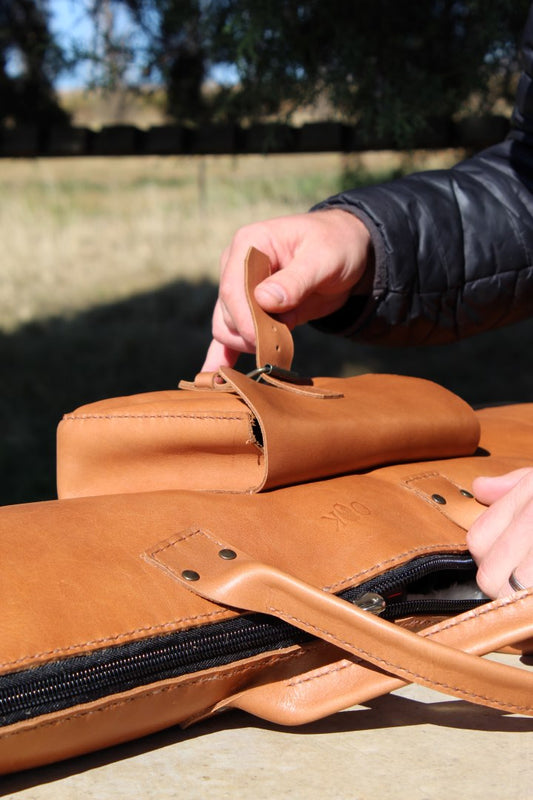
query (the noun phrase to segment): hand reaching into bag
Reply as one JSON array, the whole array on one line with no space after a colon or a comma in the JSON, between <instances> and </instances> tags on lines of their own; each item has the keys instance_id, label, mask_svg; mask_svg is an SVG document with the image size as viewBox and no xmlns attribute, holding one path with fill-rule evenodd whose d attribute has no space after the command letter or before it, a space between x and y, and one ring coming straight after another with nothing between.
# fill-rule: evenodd
<instances>
[{"instance_id":1,"label":"hand reaching into bag","mask_svg":"<svg viewBox=\"0 0 533 800\"><path fill-rule=\"evenodd\" d=\"M501 597L509 594L511 590L533 586L533 468L522 468L497 477L478 477L473 484L474 494L479 501L490 506L471 527L467 539L469 548L478 566L477 583L489 597Z\"/></svg>"},{"instance_id":2,"label":"hand reaching into bag","mask_svg":"<svg viewBox=\"0 0 533 800\"><path fill-rule=\"evenodd\" d=\"M369 232L363 223L351 213L338 209L332 209L278 218L246 226L238 230L231 243L222 255L219 294L213 316L213 338L202 371L215 371L221 366L234 366L240 352L253 352L255 348L255 332L245 296L243 273L246 254L251 245L265 253L270 259L273 269L273 275L258 285L255 291L256 300L264 310L280 319L292 329L297 325L324 316L337 310L345 303L353 290L362 294L370 290L372 275L367 266L373 260L369 258L371 246Z\"/></svg>"}]
</instances>

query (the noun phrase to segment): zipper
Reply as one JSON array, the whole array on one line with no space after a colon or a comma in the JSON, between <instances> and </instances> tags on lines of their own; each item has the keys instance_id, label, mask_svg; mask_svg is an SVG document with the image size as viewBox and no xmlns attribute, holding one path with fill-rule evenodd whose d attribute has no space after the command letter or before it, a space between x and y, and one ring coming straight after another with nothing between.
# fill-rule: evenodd
<instances>
[{"instance_id":1,"label":"zipper","mask_svg":"<svg viewBox=\"0 0 533 800\"><path fill-rule=\"evenodd\" d=\"M0 727L95 700L144 685L229 664L254 656L306 643L314 638L269 615L251 614L205 626L102 649L91 653L59 660L0 677ZM341 598L391 620L416 614L448 616L468 610L487 601L428 598L410 600L406 594L406 588L420 583L425 578L440 574L474 574L474 562L468 554L445 554L418 558L408 564L340 594Z\"/></svg>"},{"instance_id":2,"label":"zipper","mask_svg":"<svg viewBox=\"0 0 533 800\"><path fill-rule=\"evenodd\" d=\"M385 607L380 616L391 621L408 616L424 615L447 616L460 614L486 603L488 598L456 598L424 597L409 598L410 594L431 591L434 587L436 576L440 576L440 581L444 586L451 583L458 583L458 576L474 580L476 567L470 554L440 554L435 556L423 557L414 560L384 575L376 577L361 585L344 593L343 598L351 602L358 599L364 593L376 593L382 596L385 601ZM424 579L431 579L432 586L424 585Z\"/></svg>"}]
</instances>

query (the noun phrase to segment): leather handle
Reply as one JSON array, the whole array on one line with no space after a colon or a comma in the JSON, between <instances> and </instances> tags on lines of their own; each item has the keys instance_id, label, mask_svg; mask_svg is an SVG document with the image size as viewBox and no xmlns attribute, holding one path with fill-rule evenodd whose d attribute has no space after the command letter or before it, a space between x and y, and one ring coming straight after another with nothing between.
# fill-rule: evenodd
<instances>
[{"instance_id":1,"label":"leather handle","mask_svg":"<svg viewBox=\"0 0 533 800\"><path fill-rule=\"evenodd\" d=\"M298 725L309 723L406 686L406 681L395 676L382 673L359 659L343 657L338 650L323 642L302 648L292 661L284 660L244 689L220 701L207 711L183 723L185 727L201 717L210 716L225 709L235 708L279 724ZM487 604L419 631L419 635L479 656L516 644L520 641L524 626L529 627L533 616L533 594L522 596L515 594Z\"/></svg>"},{"instance_id":2,"label":"leather handle","mask_svg":"<svg viewBox=\"0 0 533 800\"><path fill-rule=\"evenodd\" d=\"M408 682L414 682L468 701L496 708L507 712L533 715L533 673L485 660L411 632L359 609L351 604L252 558L243 552L201 530L193 530L153 550L149 556L179 581L198 594L218 604L249 611L271 614L373 665L382 671ZM527 638L533 634L533 619L529 619L519 638Z\"/></svg>"}]
</instances>

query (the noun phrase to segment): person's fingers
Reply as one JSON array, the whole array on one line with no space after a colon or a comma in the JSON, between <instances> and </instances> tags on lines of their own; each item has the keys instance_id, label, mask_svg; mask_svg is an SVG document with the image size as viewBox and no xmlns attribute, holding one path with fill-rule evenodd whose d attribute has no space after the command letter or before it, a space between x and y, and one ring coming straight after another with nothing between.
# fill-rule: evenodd
<instances>
[{"instance_id":1,"label":"person's fingers","mask_svg":"<svg viewBox=\"0 0 533 800\"><path fill-rule=\"evenodd\" d=\"M475 560L479 563L492 546L501 533L506 530L513 518L520 510L521 506L527 499L522 501L522 493L514 489L533 471L529 468L523 468L495 477L478 477L473 482L473 490L476 500L490 506L472 525L468 533L467 540L469 548Z\"/></svg>"},{"instance_id":2,"label":"person's fingers","mask_svg":"<svg viewBox=\"0 0 533 800\"><path fill-rule=\"evenodd\" d=\"M529 472L530 468L521 468L502 475L490 477L486 476L481 476L473 480L473 489L476 499L480 502L489 505L494 502L509 491Z\"/></svg>"},{"instance_id":3,"label":"person's fingers","mask_svg":"<svg viewBox=\"0 0 533 800\"><path fill-rule=\"evenodd\" d=\"M482 560L479 566L476 579L480 589L490 597L494 598L508 595L512 591L508 580L513 572L517 579L526 586L533 585L533 552L531 546L531 532L526 528L524 520L517 518L512 523L498 539L487 555Z\"/></svg>"},{"instance_id":4,"label":"person's fingers","mask_svg":"<svg viewBox=\"0 0 533 800\"><path fill-rule=\"evenodd\" d=\"M277 257L270 241L266 224L254 224L241 229L236 232L231 243L221 256L219 296L213 316L213 335L227 345L236 349L240 349L238 337L243 341L242 352L251 352L255 344L255 330L246 294L244 279L244 264L249 248L253 246L265 253L274 267L278 266Z\"/></svg>"},{"instance_id":5,"label":"person's fingers","mask_svg":"<svg viewBox=\"0 0 533 800\"><path fill-rule=\"evenodd\" d=\"M207 351L202 371L215 371L222 366L234 366L240 353L253 351L255 347L255 335L253 341L246 341L235 328L232 318L225 310L220 297L215 306L212 321L212 341Z\"/></svg>"},{"instance_id":6,"label":"person's fingers","mask_svg":"<svg viewBox=\"0 0 533 800\"><path fill-rule=\"evenodd\" d=\"M204 363L201 372L214 372L223 366L228 366L232 367L236 362L240 351L233 350L215 339L213 339L208 349Z\"/></svg>"},{"instance_id":7,"label":"person's fingers","mask_svg":"<svg viewBox=\"0 0 533 800\"><path fill-rule=\"evenodd\" d=\"M324 259L319 265L313 264L313 254L307 252L307 247L302 247L298 254L289 261L284 268L262 282L255 289L256 300L265 311L278 316L297 309L297 324L330 313L330 306L339 307L349 295L350 287L347 280L343 279L339 265Z\"/></svg>"},{"instance_id":8,"label":"person's fingers","mask_svg":"<svg viewBox=\"0 0 533 800\"><path fill-rule=\"evenodd\" d=\"M236 352L253 352L256 344L254 324L247 300L243 277L243 267L249 248L253 246L265 253L271 263L273 274L255 288L256 301L268 313L273 314L291 327L326 315L338 309L347 299L353 286L359 282L366 269L370 244L370 235L365 225L350 213L336 208L274 219L240 228L221 257L219 295L213 315L212 337L227 351L215 347L216 358L234 360ZM214 360L209 355L205 362L211 366Z\"/></svg>"},{"instance_id":9,"label":"person's fingers","mask_svg":"<svg viewBox=\"0 0 533 800\"><path fill-rule=\"evenodd\" d=\"M499 488L503 485L507 486L507 492L494 491L493 496L497 497L492 504L474 523L467 534L468 546L478 566L477 580L480 587L485 593L492 597L500 596L509 593L509 575L520 566L520 574L525 571L524 578L530 579L533 566L533 559L531 551L533 544L533 469L527 468L503 476Z\"/></svg>"},{"instance_id":10,"label":"person's fingers","mask_svg":"<svg viewBox=\"0 0 533 800\"><path fill-rule=\"evenodd\" d=\"M275 278L269 278L258 284L254 291L255 298L261 307L265 310L274 313L289 309L291 305L288 294L285 287L287 283L287 269L282 272L277 272Z\"/></svg>"},{"instance_id":11,"label":"person's fingers","mask_svg":"<svg viewBox=\"0 0 533 800\"><path fill-rule=\"evenodd\" d=\"M512 570L508 578L507 585L502 586L500 593L501 596L508 594L510 590L517 591L523 588L531 588L533 585L533 546L521 561ZM513 583L510 583L511 575L514 579Z\"/></svg>"}]
</instances>

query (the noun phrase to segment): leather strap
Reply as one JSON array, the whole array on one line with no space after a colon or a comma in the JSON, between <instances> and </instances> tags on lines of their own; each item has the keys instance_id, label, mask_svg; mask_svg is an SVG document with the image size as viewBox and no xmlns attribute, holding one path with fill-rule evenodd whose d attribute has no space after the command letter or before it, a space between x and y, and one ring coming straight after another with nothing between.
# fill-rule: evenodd
<instances>
[{"instance_id":1,"label":"leather strap","mask_svg":"<svg viewBox=\"0 0 533 800\"><path fill-rule=\"evenodd\" d=\"M270 614L372 664L381 671L478 704L490 706L507 712L533 715L533 673L485 660L411 632L399 626L389 623L275 568L259 562L229 544L216 539L205 531L194 529L157 547L148 555L176 579L198 594L218 604L250 611ZM533 619L527 631L523 631L520 639L533 635Z\"/></svg>"},{"instance_id":2,"label":"leather strap","mask_svg":"<svg viewBox=\"0 0 533 800\"><path fill-rule=\"evenodd\" d=\"M267 256L252 246L247 253L245 264L245 291L256 334L256 366L258 371L268 365L278 368L275 373L262 373L261 379L272 386L300 394L320 399L342 397L342 393L322 387L315 387L313 380L301 378L291 371L294 352L294 343L290 329L284 324L264 311L256 301L254 291L256 286L271 275L271 265ZM221 370L220 374L227 381L227 370ZM287 375L281 375L285 371Z\"/></svg>"},{"instance_id":3,"label":"leather strap","mask_svg":"<svg viewBox=\"0 0 533 800\"><path fill-rule=\"evenodd\" d=\"M294 345L292 335L288 327L283 323L275 319L262 309L255 299L254 288L271 274L271 266L268 257L263 253L252 246L248 252L245 260L244 277L244 287L256 334L256 365L258 369L268 365L272 365L286 371L290 371L294 354ZM204 390L208 389L223 390L224 385L218 372L201 372L196 375L194 382L180 380L179 387L186 390ZM264 380L277 385L285 383L265 376Z\"/></svg>"},{"instance_id":4,"label":"leather strap","mask_svg":"<svg viewBox=\"0 0 533 800\"><path fill-rule=\"evenodd\" d=\"M294 353L294 346L291 333L287 326L272 317L261 308L255 299L254 288L271 274L271 267L268 257L257 249L252 247L247 253L245 265L245 290L255 329L256 337L256 360L257 368L269 363L285 370L290 370Z\"/></svg>"}]
</instances>

